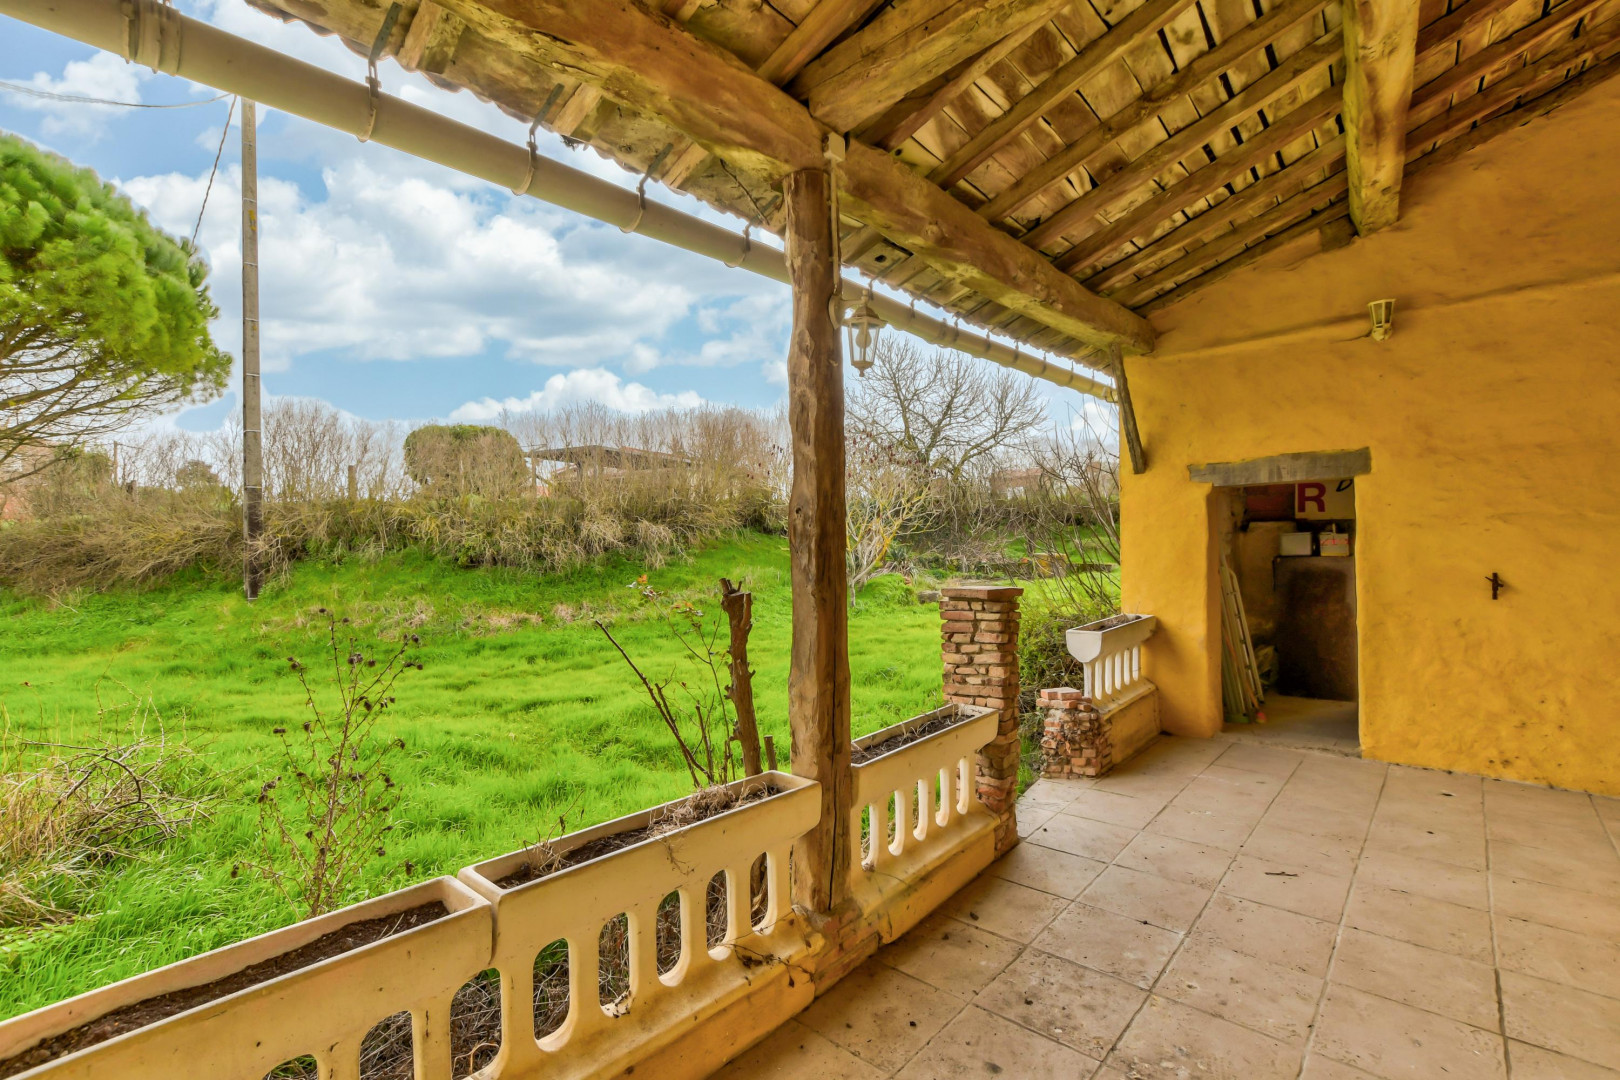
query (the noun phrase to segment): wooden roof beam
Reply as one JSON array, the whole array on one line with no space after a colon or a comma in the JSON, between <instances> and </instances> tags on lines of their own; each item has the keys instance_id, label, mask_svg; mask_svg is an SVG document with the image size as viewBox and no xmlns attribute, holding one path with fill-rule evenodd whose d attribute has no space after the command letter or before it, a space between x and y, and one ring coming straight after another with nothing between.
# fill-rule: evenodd
<instances>
[{"instance_id":1,"label":"wooden roof beam","mask_svg":"<svg viewBox=\"0 0 1620 1080\"><path fill-rule=\"evenodd\" d=\"M1340 110L1340 98L1336 88L1331 88L1279 117L1273 117L1271 124L1246 142L1233 147L1229 153L1192 172L1187 178L1165 189L1108 226L1086 238L1054 261L1058 268L1081 277L1083 271L1136 237L1149 235L1153 229L1271 159L1294 142L1311 133Z\"/></svg>"},{"instance_id":2,"label":"wooden roof beam","mask_svg":"<svg viewBox=\"0 0 1620 1080\"><path fill-rule=\"evenodd\" d=\"M728 53L630 0L448 0L445 5L486 36L523 55L566 71L631 109L671 127L743 171L775 181L802 168L822 168L824 139L830 133L800 104ZM849 144L842 168L844 209L958 284L1100 349L1117 341L1127 353L1151 349L1154 335L1146 321L1119 305L1095 296L1032 250L988 224L960 202L885 153L856 141Z\"/></svg>"},{"instance_id":3,"label":"wooden roof beam","mask_svg":"<svg viewBox=\"0 0 1620 1080\"><path fill-rule=\"evenodd\" d=\"M867 17L883 0L821 0L787 36L759 68L759 74L772 83L782 85L798 75L811 61L849 29Z\"/></svg>"},{"instance_id":4,"label":"wooden roof beam","mask_svg":"<svg viewBox=\"0 0 1620 1080\"><path fill-rule=\"evenodd\" d=\"M1419 12L1419 0L1343 0L1343 34L1346 65L1343 118L1345 128L1350 214L1358 234L1365 235L1394 224L1399 214L1399 196L1405 163L1406 118L1412 99Z\"/></svg>"},{"instance_id":5,"label":"wooden roof beam","mask_svg":"<svg viewBox=\"0 0 1620 1080\"><path fill-rule=\"evenodd\" d=\"M972 84L985 75L1042 27L1044 23L1032 22L1023 29L988 47L966 64L915 108L896 120L887 130L875 134L867 139L886 150L895 150L913 136L947 106L969 90Z\"/></svg>"},{"instance_id":6,"label":"wooden roof beam","mask_svg":"<svg viewBox=\"0 0 1620 1080\"><path fill-rule=\"evenodd\" d=\"M928 175L931 181L949 187L968 174L1034 123L1045 113L1105 68L1122 58L1127 50L1139 44L1143 37L1155 35L1185 10L1194 0L1148 0L1118 24L1083 48L1005 112L974 135Z\"/></svg>"},{"instance_id":7,"label":"wooden roof beam","mask_svg":"<svg viewBox=\"0 0 1620 1080\"><path fill-rule=\"evenodd\" d=\"M846 55L846 66L811 78L809 70L790 87L797 96L807 99L811 114L837 132L850 132L904 98L907 94L999 42L1031 26L1047 22L1068 0L958 0L922 19L913 17L938 8L938 0L901 0L890 11L847 39L839 47Z\"/></svg>"},{"instance_id":8,"label":"wooden roof beam","mask_svg":"<svg viewBox=\"0 0 1620 1080\"><path fill-rule=\"evenodd\" d=\"M1475 84L1480 79L1509 66L1531 51L1565 33L1582 19L1608 6L1609 0L1569 0L1547 16L1480 50L1416 89L1412 96L1412 109L1419 109L1439 99Z\"/></svg>"},{"instance_id":9,"label":"wooden roof beam","mask_svg":"<svg viewBox=\"0 0 1620 1080\"><path fill-rule=\"evenodd\" d=\"M1086 279L1085 284L1094 290L1113 290L1112 297L1128 304L1127 294L1136 292L1137 282L1131 282L1119 290L1113 287L1134 275L1143 280L1179 258L1175 253L1183 249L1194 250L1237 223L1253 218L1262 208L1288 198L1305 188L1309 177L1323 169L1339 167L1345 150L1342 136L1325 143L1291 163L1287 168L1271 173L1155 240L1151 244Z\"/></svg>"},{"instance_id":10,"label":"wooden roof beam","mask_svg":"<svg viewBox=\"0 0 1620 1080\"><path fill-rule=\"evenodd\" d=\"M1098 216L1204 144L1217 133L1245 121L1276 100L1301 88L1338 57L1341 49L1338 33L1333 33L1284 60L1282 64L1198 120L1169 137L1111 175L1088 192L1060 208L1022 238L1025 243L1036 248L1069 232L1086 218Z\"/></svg>"},{"instance_id":11,"label":"wooden roof beam","mask_svg":"<svg viewBox=\"0 0 1620 1080\"><path fill-rule=\"evenodd\" d=\"M1034 197L1075 170L1100 149L1160 114L1170 103L1214 79L1303 20L1317 14L1328 0L1287 0L1191 63L1170 79L1154 87L1008 187L977 211L991 222L1005 219Z\"/></svg>"}]
</instances>

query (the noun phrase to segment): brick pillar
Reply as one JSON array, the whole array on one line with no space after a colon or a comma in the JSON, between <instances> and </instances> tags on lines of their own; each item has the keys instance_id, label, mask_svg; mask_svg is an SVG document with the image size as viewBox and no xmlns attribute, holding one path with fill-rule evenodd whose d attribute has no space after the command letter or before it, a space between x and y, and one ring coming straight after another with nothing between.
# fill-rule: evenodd
<instances>
[{"instance_id":1,"label":"brick pillar","mask_svg":"<svg viewBox=\"0 0 1620 1080\"><path fill-rule=\"evenodd\" d=\"M1112 764L1112 749L1109 730L1101 714L1081 691L1067 687L1040 690L1039 705L1046 713L1043 727L1041 776L1048 778L1078 778L1103 776Z\"/></svg>"},{"instance_id":2,"label":"brick pillar","mask_svg":"<svg viewBox=\"0 0 1620 1080\"><path fill-rule=\"evenodd\" d=\"M1019 668L1018 641L1020 587L966 586L945 588L939 605L942 618L944 695L948 702L985 706L1001 711L996 737L977 757L976 780L978 795L987 808L998 817L995 847L1000 854L1017 843L1015 812L1020 746L1018 727Z\"/></svg>"}]
</instances>

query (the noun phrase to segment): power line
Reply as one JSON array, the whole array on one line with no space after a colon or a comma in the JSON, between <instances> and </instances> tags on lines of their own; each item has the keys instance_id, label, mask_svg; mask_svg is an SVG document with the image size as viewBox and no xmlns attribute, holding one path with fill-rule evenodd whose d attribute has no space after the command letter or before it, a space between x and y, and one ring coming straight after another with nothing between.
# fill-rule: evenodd
<instances>
[{"instance_id":1,"label":"power line","mask_svg":"<svg viewBox=\"0 0 1620 1080\"><path fill-rule=\"evenodd\" d=\"M0 81L0 89L36 98L65 102L134 108L157 109L181 109L210 104L231 96L226 92L211 98L179 103L152 103L128 102L84 96L58 93L15 83Z\"/></svg>"},{"instance_id":2,"label":"power line","mask_svg":"<svg viewBox=\"0 0 1620 1080\"><path fill-rule=\"evenodd\" d=\"M224 147L229 132L237 101L237 97L232 94L226 122L211 170L203 199L191 238L191 248L195 250L197 238L200 232L200 228Z\"/></svg>"}]
</instances>

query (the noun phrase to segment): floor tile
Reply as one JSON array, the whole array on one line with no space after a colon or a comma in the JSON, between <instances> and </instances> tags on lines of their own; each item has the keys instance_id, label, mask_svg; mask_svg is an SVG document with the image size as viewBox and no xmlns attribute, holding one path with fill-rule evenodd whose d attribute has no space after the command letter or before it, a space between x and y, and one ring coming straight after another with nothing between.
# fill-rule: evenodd
<instances>
[{"instance_id":1,"label":"floor tile","mask_svg":"<svg viewBox=\"0 0 1620 1080\"><path fill-rule=\"evenodd\" d=\"M1086 1077L1094 1070L1095 1062L1070 1048L1047 1039L1008 1020L981 1009L969 1007L895 1076L900 1080L979 1080L990 1075L1005 1080L1050 1080L1055 1077Z\"/></svg>"},{"instance_id":2,"label":"floor tile","mask_svg":"<svg viewBox=\"0 0 1620 1080\"><path fill-rule=\"evenodd\" d=\"M1327 921L1337 921L1342 911L1351 880L1293 866L1286 866L1239 854L1220 887L1220 892Z\"/></svg>"},{"instance_id":3,"label":"floor tile","mask_svg":"<svg viewBox=\"0 0 1620 1080\"><path fill-rule=\"evenodd\" d=\"M1333 1060L1313 1051L1308 1056L1299 1080L1383 1080L1363 1070Z\"/></svg>"},{"instance_id":4,"label":"floor tile","mask_svg":"<svg viewBox=\"0 0 1620 1080\"><path fill-rule=\"evenodd\" d=\"M1135 830L1092 820L1058 813L1048 820L1026 838L1028 842L1087 858L1110 862L1136 835Z\"/></svg>"},{"instance_id":5,"label":"floor tile","mask_svg":"<svg viewBox=\"0 0 1620 1080\"><path fill-rule=\"evenodd\" d=\"M1173 799L1190 782L1190 774L1167 772L1154 773L1128 768L1123 771L1114 772L1096 781L1094 789L1167 802Z\"/></svg>"},{"instance_id":6,"label":"floor tile","mask_svg":"<svg viewBox=\"0 0 1620 1080\"><path fill-rule=\"evenodd\" d=\"M1344 918L1347 926L1487 964L1492 962L1490 915L1485 912L1408 893L1404 893L1357 882Z\"/></svg>"},{"instance_id":7,"label":"floor tile","mask_svg":"<svg viewBox=\"0 0 1620 1080\"><path fill-rule=\"evenodd\" d=\"M1262 800L1269 803L1282 790L1285 782L1283 778L1269 774L1228 767L1218 761L1194 778L1193 783L1206 785L1212 783L1228 786L1230 794L1245 800Z\"/></svg>"},{"instance_id":8,"label":"floor tile","mask_svg":"<svg viewBox=\"0 0 1620 1080\"><path fill-rule=\"evenodd\" d=\"M1083 893L1081 899L1085 903L1170 930L1183 932L1190 928L1210 896L1212 889L1160 877L1154 874L1114 865L1108 868Z\"/></svg>"},{"instance_id":9,"label":"floor tile","mask_svg":"<svg viewBox=\"0 0 1620 1080\"><path fill-rule=\"evenodd\" d=\"M1326 975L1338 929L1338 925L1217 893L1193 929L1191 938L1211 943L1230 950L1319 977Z\"/></svg>"},{"instance_id":10,"label":"floor tile","mask_svg":"<svg viewBox=\"0 0 1620 1080\"><path fill-rule=\"evenodd\" d=\"M1620 1072L1528 1044L1509 1040L1508 1054L1514 1080L1620 1080Z\"/></svg>"},{"instance_id":11,"label":"floor tile","mask_svg":"<svg viewBox=\"0 0 1620 1080\"><path fill-rule=\"evenodd\" d=\"M1147 988L1163 969L1180 939L1179 934L1130 918L1077 902L1057 918L1033 943L1034 947Z\"/></svg>"},{"instance_id":12,"label":"floor tile","mask_svg":"<svg viewBox=\"0 0 1620 1080\"><path fill-rule=\"evenodd\" d=\"M1213 945L1205 940L1191 940L1179 951L1156 985L1154 992L1288 1043L1302 1043L1308 1033L1322 990L1322 979Z\"/></svg>"},{"instance_id":13,"label":"floor tile","mask_svg":"<svg viewBox=\"0 0 1620 1080\"><path fill-rule=\"evenodd\" d=\"M1020 950L1016 943L942 915L934 914L877 954L879 961L965 1000L971 998L1007 966Z\"/></svg>"},{"instance_id":14,"label":"floor tile","mask_svg":"<svg viewBox=\"0 0 1620 1080\"><path fill-rule=\"evenodd\" d=\"M1371 819L1371 811L1353 810L1340 806L1322 807L1290 797L1286 789L1268 808L1263 819L1267 823L1279 825L1297 832L1361 845L1366 839Z\"/></svg>"},{"instance_id":15,"label":"floor tile","mask_svg":"<svg viewBox=\"0 0 1620 1080\"><path fill-rule=\"evenodd\" d=\"M1574 822L1551 822L1541 818L1518 816L1487 816L1486 834L1489 840L1511 842L1533 847L1543 847L1584 855L1604 855L1612 852L1613 846L1607 831L1594 813L1589 812L1584 819Z\"/></svg>"},{"instance_id":16,"label":"floor tile","mask_svg":"<svg viewBox=\"0 0 1620 1080\"><path fill-rule=\"evenodd\" d=\"M1316 1030L1312 1051L1390 1080L1404 1080L1409 1077L1425 1080L1498 1080L1506 1076L1502 1037L1456 1021L1345 986L1330 985Z\"/></svg>"},{"instance_id":17,"label":"floor tile","mask_svg":"<svg viewBox=\"0 0 1620 1080\"><path fill-rule=\"evenodd\" d=\"M1273 792L1246 789L1226 780L1208 777L1201 774L1189 783L1171 801L1167 809L1199 810L1217 813L1236 821L1257 824L1270 804L1273 796ZM1268 779L1259 774L1238 773L1239 776L1254 777L1258 780Z\"/></svg>"},{"instance_id":18,"label":"floor tile","mask_svg":"<svg viewBox=\"0 0 1620 1080\"><path fill-rule=\"evenodd\" d=\"M1146 999L1147 991L1129 983L1031 947L1022 954L975 999L975 1004L1101 1061Z\"/></svg>"},{"instance_id":19,"label":"floor tile","mask_svg":"<svg viewBox=\"0 0 1620 1080\"><path fill-rule=\"evenodd\" d=\"M1107 1060L1110 1065L1124 1070L1134 1080L1183 1080L1192 1076L1204 1080L1293 1080L1299 1069L1303 1048L1290 1046L1218 1017L1214 1017L1167 998L1151 997Z\"/></svg>"},{"instance_id":20,"label":"floor tile","mask_svg":"<svg viewBox=\"0 0 1620 1080\"><path fill-rule=\"evenodd\" d=\"M1516 971L1611 997L1620 998L1620 945L1524 920L1499 916L1496 922L1498 964L1503 969ZM1614 1036L1620 1042L1620 1030Z\"/></svg>"},{"instance_id":21,"label":"floor tile","mask_svg":"<svg viewBox=\"0 0 1620 1080\"><path fill-rule=\"evenodd\" d=\"M1032 804L1027 806L1020 804L1015 813L1018 835L1025 839L1049 820L1056 815L1057 811L1049 807Z\"/></svg>"},{"instance_id":22,"label":"floor tile","mask_svg":"<svg viewBox=\"0 0 1620 1080\"><path fill-rule=\"evenodd\" d=\"M1283 779L1291 775L1305 759L1304 753L1276 749L1245 743L1235 743L1214 762L1218 766L1262 773Z\"/></svg>"},{"instance_id":23,"label":"floor tile","mask_svg":"<svg viewBox=\"0 0 1620 1080\"><path fill-rule=\"evenodd\" d=\"M1215 846L1143 831L1115 859L1116 865L1154 873L1161 877L1213 889L1231 863L1232 853Z\"/></svg>"},{"instance_id":24,"label":"floor tile","mask_svg":"<svg viewBox=\"0 0 1620 1080\"><path fill-rule=\"evenodd\" d=\"M1500 974L1506 1032L1509 1037L1613 1069L1620 1069L1620 1001L1515 972L1504 971Z\"/></svg>"},{"instance_id":25,"label":"floor tile","mask_svg":"<svg viewBox=\"0 0 1620 1080\"><path fill-rule=\"evenodd\" d=\"M1073 899L1108 865L1103 862L1087 859L1034 844L1020 844L990 867L988 873L1057 896Z\"/></svg>"},{"instance_id":26,"label":"floor tile","mask_svg":"<svg viewBox=\"0 0 1620 1080\"><path fill-rule=\"evenodd\" d=\"M1491 842L1491 869L1497 873L1602 895L1611 895L1620 888L1620 857L1612 854L1595 858L1571 853L1504 842Z\"/></svg>"},{"instance_id":27,"label":"floor tile","mask_svg":"<svg viewBox=\"0 0 1620 1080\"><path fill-rule=\"evenodd\" d=\"M1446 953L1346 927L1341 937L1332 968L1332 981L1495 1032L1500 1029L1495 970L1490 966Z\"/></svg>"},{"instance_id":28,"label":"floor tile","mask_svg":"<svg viewBox=\"0 0 1620 1080\"><path fill-rule=\"evenodd\" d=\"M1357 870L1357 882L1410 893L1486 911L1491 905L1490 883L1486 873L1431 860L1415 858L1386 851L1364 852Z\"/></svg>"},{"instance_id":29,"label":"floor tile","mask_svg":"<svg viewBox=\"0 0 1620 1080\"><path fill-rule=\"evenodd\" d=\"M1269 814L1244 843L1242 853L1286 866L1299 866L1337 876L1350 877L1355 869L1361 846L1360 840L1350 841L1312 835L1272 823Z\"/></svg>"},{"instance_id":30,"label":"floor tile","mask_svg":"<svg viewBox=\"0 0 1620 1080\"><path fill-rule=\"evenodd\" d=\"M1055 810L1061 809L1090 788L1090 781L1075 782L1060 780L1037 779L1019 797L1019 804L1031 803Z\"/></svg>"},{"instance_id":31,"label":"floor tile","mask_svg":"<svg viewBox=\"0 0 1620 1080\"><path fill-rule=\"evenodd\" d=\"M1067 899L991 875L983 875L961 890L938 909L943 913L1000 936L1027 943L1069 904Z\"/></svg>"},{"instance_id":32,"label":"floor tile","mask_svg":"<svg viewBox=\"0 0 1620 1080\"><path fill-rule=\"evenodd\" d=\"M896 1070L964 1008L961 1000L895 969L881 964L865 964L848 975L798 1017L800 1023L856 1056L888 1072Z\"/></svg>"},{"instance_id":33,"label":"floor tile","mask_svg":"<svg viewBox=\"0 0 1620 1080\"><path fill-rule=\"evenodd\" d=\"M1376 817L1367 838L1365 851L1375 853L1390 853L1437 861L1477 871L1486 870L1486 846L1483 830L1464 832L1404 823Z\"/></svg>"},{"instance_id":34,"label":"floor tile","mask_svg":"<svg viewBox=\"0 0 1620 1080\"><path fill-rule=\"evenodd\" d=\"M1091 790L1083 793L1065 807L1063 813L1088 818L1134 829L1142 829L1163 807L1164 803L1157 799L1136 797L1103 790Z\"/></svg>"},{"instance_id":35,"label":"floor tile","mask_svg":"<svg viewBox=\"0 0 1620 1080\"><path fill-rule=\"evenodd\" d=\"M879 1080L887 1074L870 1064L863 1062L845 1050L794 1020L789 1021L715 1075L710 1080Z\"/></svg>"},{"instance_id":36,"label":"floor tile","mask_svg":"<svg viewBox=\"0 0 1620 1080\"><path fill-rule=\"evenodd\" d=\"M1494 873L1491 877L1491 892L1493 908L1498 915L1519 918L1583 934L1613 943L1620 943L1620 891L1604 896Z\"/></svg>"},{"instance_id":37,"label":"floor tile","mask_svg":"<svg viewBox=\"0 0 1620 1080\"><path fill-rule=\"evenodd\" d=\"M1222 850L1235 851L1251 831L1258 820L1236 820L1213 809L1194 809L1178 806L1172 802L1145 829L1145 834L1163 835Z\"/></svg>"}]
</instances>

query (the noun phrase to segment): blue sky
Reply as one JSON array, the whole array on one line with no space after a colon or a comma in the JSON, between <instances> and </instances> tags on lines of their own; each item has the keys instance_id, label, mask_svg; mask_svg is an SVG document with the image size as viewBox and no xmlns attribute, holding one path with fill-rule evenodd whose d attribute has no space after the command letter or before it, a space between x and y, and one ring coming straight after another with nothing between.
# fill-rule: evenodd
<instances>
[{"instance_id":1,"label":"blue sky","mask_svg":"<svg viewBox=\"0 0 1620 1080\"><path fill-rule=\"evenodd\" d=\"M267 394L312 396L369 419L487 419L503 405L521 410L594 400L623 411L712 402L766 408L781 400L789 313L786 287L593 221L261 106L259 113L262 346ZM112 180L169 231L189 236L197 218L227 114L229 99L182 109L124 109L51 101L0 90L0 128L20 134ZM217 92L125 61L0 15L0 81L74 95L150 103L198 102ZM239 140L233 120L198 237L212 268L210 290L221 311L215 340L235 356L240 342ZM185 13L358 80L365 62L332 39L273 19L236 0L178 0ZM380 70L385 90L522 144L527 126L466 94L447 93L385 61ZM541 152L629 187L636 178L586 148L571 150L541 131ZM174 418L188 430L214 429L236 406L234 394ZM648 194L740 230L741 223L652 184ZM1081 400L1053 390L1053 413L1065 417Z\"/></svg>"}]
</instances>

